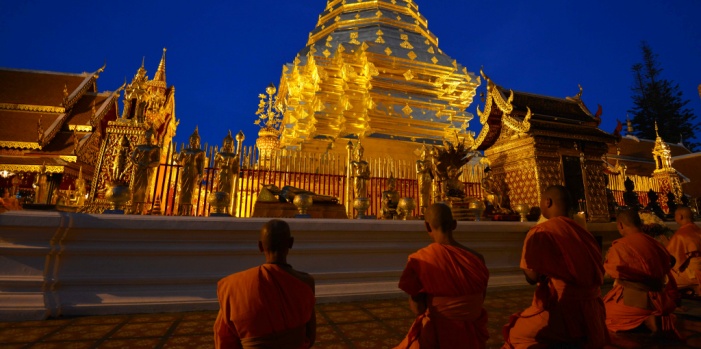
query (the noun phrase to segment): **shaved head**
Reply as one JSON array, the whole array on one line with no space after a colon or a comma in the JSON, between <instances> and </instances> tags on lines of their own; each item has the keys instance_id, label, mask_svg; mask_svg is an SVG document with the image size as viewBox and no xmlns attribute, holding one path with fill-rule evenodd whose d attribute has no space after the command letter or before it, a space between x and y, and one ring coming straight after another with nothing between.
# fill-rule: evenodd
<instances>
[{"instance_id":1,"label":"shaved head","mask_svg":"<svg viewBox=\"0 0 701 349\"><path fill-rule=\"evenodd\" d=\"M567 216L571 208L571 197L567 188L560 185L555 185L547 188L541 198L541 211L546 218L550 218L560 216Z\"/></svg>"},{"instance_id":2,"label":"shaved head","mask_svg":"<svg viewBox=\"0 0 701 349\"><path fill-rule=\"evenodd\" d=\"M453 229L452 227L454 220L451 208L447 205L443 203L434 203L426 209L425 214L425 221L432 229L447 232Z\"/></svg>"},{"instance_id":3,"label":"shaved head","mask_svg":"<svg viewBox=\"0 0 701 349\"><path fill-rule=\"evenodd\" d=\"M639 215L635 210L629 209L625 209L618 212L616 217L618 222L622 224L627 227L634 227L640 229L642 226L642 222Z\"/></svg>"},{"instance_id":4,"label":"shaved head","mask_svg":"<svg viewBox=\"0 0 701 349\"><path fill-rule=\"evenodd\" d=\"M260 232L260 244L265 252L281 252L286 251L290 248L291 234L288 223L282 220L274 219L266 223L262 228Z\"/></svg>"},{"instance_id":5,"label":"shaved head","mask_svg":"<svg viewBox=\"0 0 701 349\"><path fill-rule=\"evenodd\" d=\"M676 209L675 214L675 220L678 224L683 225L694 222L693 216L693 213L691 209L685 206L681 206Z\"/></svg>"}]
</instances>

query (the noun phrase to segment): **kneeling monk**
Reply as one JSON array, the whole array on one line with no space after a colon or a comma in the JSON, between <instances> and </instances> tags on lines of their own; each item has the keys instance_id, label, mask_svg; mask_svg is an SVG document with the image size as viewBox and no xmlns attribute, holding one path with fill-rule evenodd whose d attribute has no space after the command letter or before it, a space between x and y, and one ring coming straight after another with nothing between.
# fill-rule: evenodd
<instances>
[{"instance_id":1,"label":"kneeling monk","mask_svg":"<svg viewBox=\"0 0 701 349\"><path fill-rule=\"evenodd\" d=\"M676 284L671 273L671 257L663 245L641 231L642 223L637 212L633 210L623 210L617 214L617 228L622 237L612 243L604 263L605 273L616 279L613 288L604 298L606 310L606 324L609 330L614 332L635 329L643 324L654 333L660 331L672 337L681 338L674 326L674 317L672 313L676 308Z\"/></svg>"},{"instance_id":2,"label":"kneeling monk","mask_svg":"<svg viewBox=\"0 0 701 349\"><path fill-rule=\"evenodd\" d=\"M271 220L263 226L258 244L260 251L265 254L266 264L227 276L219 281L217 290L220 308L214 327L215 348L233 348L254 349L265 348L288 349L310 348L314 344L316 330L314 280L310 275L293 269L286 261L286 256L294 241L287 223L281 220Z\"/></svg>"},{"instance_id":3,"label":"kneeling monk","mask_svg":"<svg viewBox=\"0 0 701 349\"><path fill-rule=\"evenodd\" d=\"M504 328L505 348L519 348L565 346L588 348L602 348L608 340L608 332L605 325L605 309L599 294L604 274L601 251L593 235L566 216L570 209L571 201L567 189L561 185L548 188L542 195L540 206L542 215L549 220L532 227L525 238L520 266L524 271L528 283L537 285L531 306L523 311L512 316L509 323Z\"/></svg>"},{"instance_id":4,"label":"kneeling monk","mask_svg":"<svg viewBox=\"0 0 701 349\"><path fill-rule=\"evenodd\" d=\"M489 275L482 256L476 252L458 243L453 237L452 232L457 226L450 208L444 204L433 204L425 211L425 226L434 243L410 255L408 262L400 279L399 287L410 295L410 306L417 316L407 336L397 348L439 348L446 349L469 348L485 348L488 337L487 324L487 314L483 306Z\"/></svg>"},{"instance_id":5,"label":"kneeling monk","mask_svg":"<svg viewBox=\"0 0 701 349\"><path fill-rule=\"evenodd\" d=\"M686 289L697 296L701 295L701 290L699 286L701 275L701 228L694 224L693 219L693 213L689 207L679 207L675 212L675 220L678 224L679 228L672 237L668 243L667 248L670 253L676 260L672 273L676 280L679 289Z\"/></svg>"}]
</instances>

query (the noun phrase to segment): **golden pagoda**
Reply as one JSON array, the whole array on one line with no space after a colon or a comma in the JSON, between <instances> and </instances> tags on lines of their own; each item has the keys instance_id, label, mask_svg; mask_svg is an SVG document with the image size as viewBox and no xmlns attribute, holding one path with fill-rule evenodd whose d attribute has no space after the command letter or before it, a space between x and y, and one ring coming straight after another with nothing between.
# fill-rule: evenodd
<instances>
[{"instance_id":1,"label":"golden pagoda","mask_svg":"<svg viewBox=\"0 0 701 349\"><path fill-rule=\"evenodd\" d=\"M280 141L280 147L321 153L331 148L341 153L349 139L362 139L369 156L386 156L390 148L394 158L413 158L417 143L440 144L444 138L454 138L455 132L465 134L472 115L464 110L471 104L481 80L438 47L438 39L428 28L428 22L420 13L417 4L411 0L328 0L315 28L309 35L307 45L297 55L293 62L284 65L278 94L279 108L283 114Z\"/></svg>"}]
</instances>

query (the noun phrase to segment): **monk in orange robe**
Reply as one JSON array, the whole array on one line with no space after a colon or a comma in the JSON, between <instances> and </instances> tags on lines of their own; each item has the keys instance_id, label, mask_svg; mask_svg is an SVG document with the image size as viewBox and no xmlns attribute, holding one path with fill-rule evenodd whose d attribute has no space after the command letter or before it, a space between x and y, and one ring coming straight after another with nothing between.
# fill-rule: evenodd
<instances>
[{"instance_id":1,"label":"monk in orange robe","mask_svg":"<svg viewBox=\"0 0 701 349\"><path fill-rule=\"evenodd\" d=\"M410 307L417 316L406 337L395 349L440 348L446 349L469 348L484 348L489 337L487 329L487 314L483 306L489 275L482 256L478 253L458 243L451 234L458 224L453 218L450 207L444 204L437 203L428 207L425 213L425 226L434 243L410 255L406 266L400 278L399 288L409 294Z\"/></svg>"},{"instance_id":2,"label":"monk in orange robe","mask_svg":"<svg viewBox=\"0 0 701 349\"><path fill-rule=\"evenodd\" d=\"M227 276L219 281L217 291L220 308L214 327L215 348L260 349L264 348L291 349L309 348L314 344L316 330L314 280L309 274L295 270L286 261L287 254L294 241L287 223L281 220L271 220L262 227L260 235L259 250L265 254L266 264Z\"/></svg>"},{"instance_id":3,"label":"monk in orange robe","mask_svg":"<svg viewBox=\"0 0 701 349\"><path fill-rule=\"evenodd\" d=\"M547 220L533 227L525 238L520 266L524 271L528 283L537 285L531 306L519 313L512 315L503 332L505 341L504 348L542 348L556 346L569 346L587 348L602 348L608 341L608 333L605 323L605 309L599 294L604 275L601 251L593 235L566 216L570 209L571 201L567 189L562 186L551 186L542 194L540 204L541 212Z\"/></svg>"},{"instance_id":4,"label":"monk in orange robe","mask_svg":"<svg viewBox=\"0 0 701 349\"><path fill-rule=\"evenodd\" d=\"M672 271L677 283L678 289L687 289L698 296L701 292L699 292L699 282L701 274L701 229L693 223L693 212L687 207L679 207L675 212L675 220L678 224L679 228L672 237L668 243L667 248L671 255L675 258L676 262Z\"/></svg>"},{"instance_id":5,"label":"monk in orange robe","mask_svg":"<svg viewBox=\"0 0 701 349\"><path fill-rule=\"evenodd\" d=\"M603 299L606 309L606 325L610 331L615 332L635 329L643 325L654 333L660 332L674 338L682 339L675 328L673 312L676 308L677 290L671 271L671 258L666 248L656 240L641 231L642 223L636 210L623 210L617 214L617 228L622 237L612 243L604 263L606 274L616 279L613 288Z\"/></svg>"}]
</instances>

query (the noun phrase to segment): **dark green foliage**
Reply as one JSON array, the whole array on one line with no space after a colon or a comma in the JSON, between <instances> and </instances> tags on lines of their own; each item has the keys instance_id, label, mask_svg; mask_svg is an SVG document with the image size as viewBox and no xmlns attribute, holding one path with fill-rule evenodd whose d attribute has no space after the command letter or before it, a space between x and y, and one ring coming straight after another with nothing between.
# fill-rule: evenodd
<instances>
[{"instance_id":1,"label":"dark green foliage","mask_svg":"<svg viewBox=\"0 0 701 349\"><path fill-rule=\"evenodd\" d=\"M684 100L678 85L661 77L662 70L657 61L657 56L646 42L642 42L641 47L644 62L632 65L634 77L633 94L633 108L629 111L633 116L632 121L636 137L653 140L656 138L655 125L656 120L659 130L659 134L665 142L677 143L681 140L688 149L694 151L700 147L695 133L701 129L701 125L691 109L686 107L690 100Z\"/></svg>"}]
</instances>

